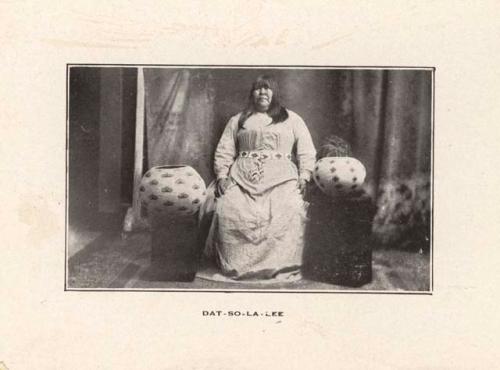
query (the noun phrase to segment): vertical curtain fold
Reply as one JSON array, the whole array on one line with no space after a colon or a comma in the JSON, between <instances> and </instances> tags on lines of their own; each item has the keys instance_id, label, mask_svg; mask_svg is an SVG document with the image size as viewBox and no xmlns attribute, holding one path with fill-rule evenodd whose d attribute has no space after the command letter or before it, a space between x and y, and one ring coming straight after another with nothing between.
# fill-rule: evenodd
<instances>
[{"instance_id":1,"label":"vertical curtain fold","mask_svg":"<svg viewBox=\"0 0 500 370\"><path fill-rule=\"evenodd\" d=\"M382 149L378 158L382 163L378 176L377 206L378 211L374 220L374 231L379 240L386 245L409 249L425 249L429 248L430 230L430 180L431 128L431 71L409 71L393 70L387 72L387 87L385 91L384 115L385 127L383 134Z\"/></svg>"},{"instance_id":2,"label":"vertical curtain fold","mask_svg":"<svg viewBox=\"0 0 500 370\"><path fill-rule=\"evenodd\" d=\"M385 128L384 112L385 108L385 97L384 93L386 77L386 72L381 70L369 70L365 71L348 71L351 75L352 81L351 89L352 113L353 120L350 135L347 139L353 147L354 155L365 164L367 171L367 188L370 193L376 193L378 185L380 169L383 163L382 156Z\"/></svg>"},{"instance_id":3,"label":"vertical curtain fold","mask_svg":"<svg viewBox=\"0 0 500 370\"><path fill-rule=\"evenodd\" d=\"M154 166L177 163L177 152L172 148L176 147L183 130L182 122L189 84L189 71L183 71L164 69L144 69L145 89L146 124L147 140L146 144L147 160L146 168L150 168Z\"/></svg>"},{"instance_id":4,"label":"vertical curtain fold","mask_svg":"<svg viewBox=\"0 0 500 370\"><path fill-rule=\"evenodd\" d=\"M180 164L188 164L194 167L206 181L211 178L211 169L209 156L213 140L214 124L214 111L215 91L211 72L207 70L186 69L182 70L172 69L145 69L145 86L147 139L146 144L147 158L146 167L150 168L154 166Z\"/></svg>"}]
</instances>

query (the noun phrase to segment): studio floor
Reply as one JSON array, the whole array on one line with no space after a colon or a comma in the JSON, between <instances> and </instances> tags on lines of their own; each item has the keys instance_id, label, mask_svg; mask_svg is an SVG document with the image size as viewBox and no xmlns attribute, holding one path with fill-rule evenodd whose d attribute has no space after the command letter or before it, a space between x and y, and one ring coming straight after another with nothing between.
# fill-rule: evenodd
<instances>
[{"instance_id":1,"label":"studio floor","mask_svg":"<svg viewBox=\"0 0 500 370\"><path fill-rule=\"evenodd\" d=\"M140 289L164 290L178 289L237 290L243 289L274 290L339 290L384 291L429 291L430 283L430 273L429 254L391 250L374 250L372 267L373 277L371 282L358 288L347 287L304 279L295 282L265 283L234 283L208 280L197 276L193 282L176 282L160 281L150 278L150 263L151 241L150 234L146 232L130 234L125 237L119 232L100 232L70 229L68 240L68 252L67 287L71 289L124 289L129 290Z\"/></svg>"}]
</instances>

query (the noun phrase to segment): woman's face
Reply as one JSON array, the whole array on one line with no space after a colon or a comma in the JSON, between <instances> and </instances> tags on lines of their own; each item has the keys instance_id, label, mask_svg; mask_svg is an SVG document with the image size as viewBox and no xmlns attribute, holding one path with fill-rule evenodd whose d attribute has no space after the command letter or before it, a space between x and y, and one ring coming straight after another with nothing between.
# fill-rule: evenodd
<instances>
[{"instance_id":1,"label":"woman's face","mask_svg":"<svg viewBox=\"0 0 500 370\"><path fill-rule=\"evenodd\" d=\"M273 94L272 90L269 87L263 86L253 90L253 99L255 108L260 112L265 112L268 110L271 103Z\"/></svg>"}]
</instances>

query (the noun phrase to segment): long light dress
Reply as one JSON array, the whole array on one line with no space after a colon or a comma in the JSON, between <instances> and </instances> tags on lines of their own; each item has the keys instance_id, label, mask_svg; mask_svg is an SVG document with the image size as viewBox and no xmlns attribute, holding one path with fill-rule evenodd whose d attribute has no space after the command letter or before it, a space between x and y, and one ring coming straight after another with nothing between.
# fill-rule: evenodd
<instances>
[{"instance_id":1,"label":"long light dress","mask_svg":"<svg viewBox=\"0 0 500 370\"><path fill-rule=\"evenodd\" d=\"M289 118L285 121L275 124L266 113L254 113L245 122L242 128L238 129L239 114L230 119L216 148L214 166L217 179L230 176L231 184L222 196L216 200L215 211L207 243L214 251L223 274L234 279L268 279L281 278L288 279L292 276L300 274L304 244L307 204L299 193L297 187L298 177L309 180L315 163L316 151L309 132L302 118L288 109ZM294 151L298 166L290 159Z\"/></svg>"}]
</instances>

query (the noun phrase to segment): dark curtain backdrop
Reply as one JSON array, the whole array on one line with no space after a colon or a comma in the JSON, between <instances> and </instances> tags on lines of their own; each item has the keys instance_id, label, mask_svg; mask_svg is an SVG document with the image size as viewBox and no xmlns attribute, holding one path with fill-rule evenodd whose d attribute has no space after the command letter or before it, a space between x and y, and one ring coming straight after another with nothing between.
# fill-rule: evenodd
<instances>
[{"instance_id":1,"label":"dark curtain backdrop","mask_svg":"<svg viewBox=\"0 0 500 370\"><path fill-rule=\"evenodd\" d=\"M129 68L71 67L69 72L68 131L68 211L69 223L72 228L77 224L81 227L101 227L105 224L112 228L122 227L120 218L125 208L131 201L133 190L134 152L137 77L137 68Z\"/></svg>"},{"instance_id":2,"label":"dark curtain backdrop","mask_svg":"<svg viewBox=\"0 0 500 370\"><path fill-rule=\"evenodd\" d=\"M417 70L300 70L288 69L269 70L259 69L164 69L144 68L144 76L146 129L144 169L163 164L189 164L199 172L208 184L213 178L212 166L215 147L227 120L245 106L252 81L261 73L272 73L278 80L285 105L299 114L306 121L318 151L331 134L340 137L351 145L353 156L362 161L367 169L366 188L378 206L373 229L379 240L389 245L425 247L428 243L430 227L430 200L432 75L431 71Z\"/></svg>"}]
</instances>

